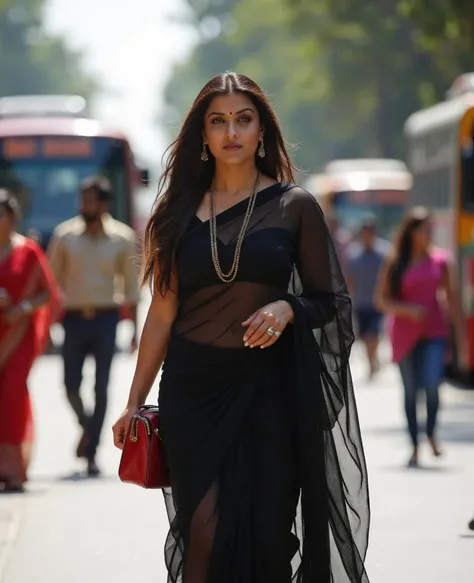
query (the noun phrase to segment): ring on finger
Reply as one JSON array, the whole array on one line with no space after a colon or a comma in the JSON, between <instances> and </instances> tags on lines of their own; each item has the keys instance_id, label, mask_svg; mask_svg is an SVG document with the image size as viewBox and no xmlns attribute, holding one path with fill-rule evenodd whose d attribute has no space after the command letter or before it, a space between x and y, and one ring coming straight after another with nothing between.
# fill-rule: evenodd
<instances>
[{"instance_id":1,"label":"ring on finger","mask_svg":"<svg viewBox=\"0 0 474 583\"><path fill-rule=\"evenodd\" d=\"M276 329L271 326L269 327L268 327L266 331L268 335L273 336L277 336L278 338L281 334L282 333L276 330Z\"/></svg>"}]
</instances>

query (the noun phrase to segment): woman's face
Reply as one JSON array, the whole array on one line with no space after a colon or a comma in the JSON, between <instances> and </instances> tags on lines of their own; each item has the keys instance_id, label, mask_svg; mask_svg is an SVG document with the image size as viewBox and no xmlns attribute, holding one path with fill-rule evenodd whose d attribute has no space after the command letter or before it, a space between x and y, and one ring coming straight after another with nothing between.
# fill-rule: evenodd
<instances>
[{"instance_id":1,"label":"woman's face","mask_svg":"<svg viewBox=\"0 0 474 583\"><path fill-rule=\"evenodd\" d=\"M259 140L264 137L257 109L253 103L246 95L239 93L233 93L226 95L215 97L211 102L205 116L203 137L209 149L217 161L228 164L239 164L254 157L259 145Z\"/></svg>"},{"instance_id":2,"label":"woman's face","mask_svg":"<svg viewBox=\"0 0 474 583\"><path fill-rule=\"evenodd\" d=\"M431 240L432 225L431 221L427 219L423 221L420 225L412 230L412 237L413 247L419 250L424 251L430 246Z\"/></svg>"}]
</instances>

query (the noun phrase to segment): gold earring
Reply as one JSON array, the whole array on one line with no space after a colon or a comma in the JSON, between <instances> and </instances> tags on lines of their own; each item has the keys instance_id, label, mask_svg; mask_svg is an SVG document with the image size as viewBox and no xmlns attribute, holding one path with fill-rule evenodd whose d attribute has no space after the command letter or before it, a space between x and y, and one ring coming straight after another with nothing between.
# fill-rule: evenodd
<instances>
[{"instance_id":1,"label":"gold earring","mask_svg":"<svg viewBox=\"0 0 474 583\"><path fill-rule=\"evenodd\" d=\"M260 145L258 149L258 155L260 158L264 158L266 154L265 151L263 139L263 137L260 141Z\"/></svg>"},{"instance_id":2,"label":"gold earring","mask_svg":"<svg viewBox=\"0 0 474 583\"><path fill-rule=\"evenodd\" d=\"M201 159L203 162L207 162L209 159L206 146L206 142L204 141L203 141L203 147L201 155Z\"/></svg>"}]
</instances>

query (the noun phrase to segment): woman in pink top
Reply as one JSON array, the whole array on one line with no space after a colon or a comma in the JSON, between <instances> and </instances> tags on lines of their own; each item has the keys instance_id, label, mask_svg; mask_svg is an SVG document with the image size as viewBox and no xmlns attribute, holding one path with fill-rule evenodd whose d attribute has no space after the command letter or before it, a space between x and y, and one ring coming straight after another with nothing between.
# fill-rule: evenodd
<instances>
[{"instance_id":1,"label":"woman in pink top","mask_svg":"<svg viewBox=\"0 0 474 583\"><path fill-rule=\"evenodd\" d=\"M447 306L457 331L461 330L461 318L453 271L447 252L431 247L431 217L426 209L419 207L412 210L404 220L394 244L393 251L381 271L377 294L377 302L381 310L390 314L389 323L394 362L399 365L404 387L405 407L409 431L413 446L413 452L408 463L410 467L418 465L418 447L417 396L420 389L425 389L427 405L427 422L426 433L434 455L438 457L441 453L435 435L436 422L439 403L438 388L444 373L445 352L449 333ZM458 346L462 346L462 339L458 334Z\"/></svg>"}]
</instances>

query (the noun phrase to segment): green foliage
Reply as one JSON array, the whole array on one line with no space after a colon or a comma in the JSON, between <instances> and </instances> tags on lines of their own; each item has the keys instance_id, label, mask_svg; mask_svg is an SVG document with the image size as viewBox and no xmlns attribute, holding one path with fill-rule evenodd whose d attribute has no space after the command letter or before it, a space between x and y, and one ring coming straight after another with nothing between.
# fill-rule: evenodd
<instances>
[{"instance_id":1,"label":"green foliage","mask_svg":"<svg viewBox=\"0 0 474 583\"><path fill-rule=\"evenodd\" d=\"M193 11L195 25L203 31L202 38L188 61L176 67L166 94L167 102L175 113L175 123L185 114L197 92L210 77L225 70L236 70L252 77L266 89L275 105L288 140L299 145L295 155L297 164L304 169L314 171L331 158L354 156L387 156L404 157L403 124L410 113L444 98L444 94L456 76L473 67L470 27L474 27L474 4L459 0L378 0L374 2L356 2L349 0L187 0ZM212 38L206 37L205 30L214 31ZM449 3L449 14L442 12Z\"/></svg>"},{"instance_id":2,"label":"green foliage","mask_svg":"<svg viewBox=\"0 0 474 583\"><path fill-rule=\"evenodd\" d=\"M400 0L401 9L418 23L422 31L424 42L434 45L447 40L459 50L474 51L474 4L468 0Z\"/></svg>"},{"instance_id":3,"label":"green foliage","mask_svg":"<svg viewBox=\"0 0 474 583\"><path fill-rule=\"evenodd\" d=\"M41 19L44 0L0 0L0 95L55 93L77 93L86 97L91 95L98 87L95 81L83 71L79 55L68 48L62 39L47 36L43 28Z\"/></svg>"}]
</instances>

